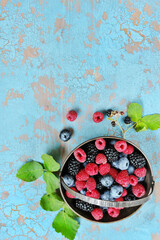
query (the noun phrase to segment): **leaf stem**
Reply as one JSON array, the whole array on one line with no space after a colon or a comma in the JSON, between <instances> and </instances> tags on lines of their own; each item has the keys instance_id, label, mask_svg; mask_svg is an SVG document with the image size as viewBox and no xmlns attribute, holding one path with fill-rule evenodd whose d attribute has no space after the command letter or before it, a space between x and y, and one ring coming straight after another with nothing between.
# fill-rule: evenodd
<instances>
[{"instance_id":1,"label":"leaf stem","mask_svg":"<svg viewBox=\"0 0 160 240\"><path fill-rule=\"evenodd\" d=\"M138 123L135 123L127 129L126 128L125 133L136 125Z\"/></svg>"}]
</instances>

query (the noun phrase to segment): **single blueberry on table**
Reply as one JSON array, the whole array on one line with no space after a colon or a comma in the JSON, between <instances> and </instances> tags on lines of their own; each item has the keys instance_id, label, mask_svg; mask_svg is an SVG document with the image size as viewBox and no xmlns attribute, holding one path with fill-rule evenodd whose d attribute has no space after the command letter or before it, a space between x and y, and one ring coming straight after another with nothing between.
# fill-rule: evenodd
<instances>
[{"instance_id":1,"label":"single blueberry on table","mask_svg":"<svg viewBox=\"0 0 160 240\"><path fill-rule=\"evenodd\" d=\"M67 174L63 176L63 179L65 183L68 187L72 187L74 184L74 179L71 175Z\"/></svg>"},{"instance_id":2,"label":"single blueberry on table","mask_svg":"<svg viewBox=\"0 0 160 240\"><path fill-rule=\"evenodd\" d=\"M121 196L123 192L123 187L119 185L115 185L111 187L110 194L111 198L117 198L121 197Z\"/></svg>"},{"instance_id":3,"label":"single blueberry on table","mask_svg":"<svg viewBox=\"0 0 160 240\"><path fill-rule=\"evenodd\" d=\"M128 169L129 165L129 160L125 157L123 157L119 159L119 163L118 166L119 164L119 168L120 170L124 170Z\"/></svg>"},{"instance_id":4,"label":"single blueberry on table","mask_svg":"<svg viewBox=\"0 0 160 240\"><path fill-rule=\"evenodd\" d=\"M60 135L59 136L61 140L65 142L69 140L71 137L71 131L67 129L63 129L60 133Z\"/></svg>"}]
</instances>

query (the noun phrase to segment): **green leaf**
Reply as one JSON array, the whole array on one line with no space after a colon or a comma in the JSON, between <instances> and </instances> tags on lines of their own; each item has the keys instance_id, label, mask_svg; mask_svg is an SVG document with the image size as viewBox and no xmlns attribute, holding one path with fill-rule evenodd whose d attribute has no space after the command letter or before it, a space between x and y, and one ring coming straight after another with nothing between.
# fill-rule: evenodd
<instances>
[{"instance_id":1,"label":"green leaf","mask_svg":"<svg viewBox=\"0 0 160 240\"><path fill-rule=\"evenodd\" d=\"M142 122L138 122L135 127L135 129L137 132L144 131L148 130L148 129L146 124Z\"/></svg>"},{"instance_id":2,"label":"green leaf","mask_svg":"<svg viewBox=\"0 0 160 240\"><path fill-rule=\"evenodd\" d=\"M29 182L35 181L37 179L42 176L43 172L43 168L41 164L35 161L30 161L32 162L28 162L23 165L18 171L16 175L16 177L24 181Z\"/></svg>"},{"instance_id":3,"label":"green leaf","mask_svg":"<svg viewBox=\"0 0 160 240\"><path fill-rule=\"evenodd\" d=\"M145 123L149 129L154 130L158 130L156 129L160 128L160 114L155 114L151 115L148 115L143 117L142 119L143 123Z\"/></svg>"},{"instance_id":4,"label":"green leaf","mask_svg":"<svg viewBox=\"0 0 160 240\"><path fill-rule=\"evenodd\" d=\"M49 172L45 172L43 176L43 178L46 183L46 190L47 194L49 194L55 192L55 190L59 188L59 181L58 179L53 173Z\"/></svg>"},{"instance_id":5,"label":"green leaf","mask_svg":"<svg viewBox=\"0 0 160 240\"><path fill-rule=\"evenodd\" d=\"M44 210L49 211L56 211L60 209L64 206L64 202L63 201L56 193L53 193L49 195L45 195L41 198L40 203L41 206Z\"/></svg>"},{"instance_id":6,"label":"green leaf","mask_svg":"<svg viewBox=\"0 0 160 240\"><path fill-rule=\"evenodd\" d=\"M70 209L66 203L65 202L64 210L70 217L75 218L78 216Z\"/></svg>"},{"instance_id":7,"label":"green leaf","mask_svg":"<svg viewBox=\"0 0 160 240\"><path fill-rule=\"evenodd\" d=\"M140 105L137 103L131 103L128 107L127 111L128 115L134 123L135 122L136 122L141 119L142 115L142 110L143 110L141 105Z\"/></svg>"},{"instance_id":8,"label":"green leaf","mask_svg":"<svg viewBox=\"0 0 160 240\"><path fill-rule=\"evenodd\" d=\"M73 240L75 238L77 231L79 227L79 223L74 219L69 216L68 215L68 214L63 211L62 211L58 213L53 222L52 226L55 230L55 231L59 233L60 231L62 235L70 240Z\"/></svg>"},{"instance_id":9,"label":"green leaf","mask_svg":"<svg viewBox=\"0 0 160 240\"><path fill-rule=\"evenodd\" d=\"M60 164L55 161L52 156L51 156L47 154L43 154L41 157L44 162L44 166L48 171L55 172L59 170L60 168Z\"/></svg>"}]
</instances>

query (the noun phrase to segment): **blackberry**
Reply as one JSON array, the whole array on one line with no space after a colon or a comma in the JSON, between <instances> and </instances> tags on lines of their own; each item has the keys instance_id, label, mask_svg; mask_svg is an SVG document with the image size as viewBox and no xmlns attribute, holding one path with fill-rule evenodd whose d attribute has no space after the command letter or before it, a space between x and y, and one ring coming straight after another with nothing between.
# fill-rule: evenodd
<instances>
[{"instance_id":1,"label":"blackberry","mask_svg":"<svg viewBox=\"0 0 160 240\"><path fill-rule=\"evenodd\" d=\"M83 211L88 212L92 212L94 208L94 205L88 203L78 199L76 199L75 202L75 206Z\"/></svg>"},{"instance_id":2,"label":"blackberry","mask_svg":"<svg viewBox=\"0 0 160 240\"><path fill-rule=\"evenodd\" d=\"M131 164L136 168L141 168L145 166L146 162L146 161L145 157L141 154L137 152L135 152L133 153L129 155L128 154L128 159L129 159Z\"/></svg>"},{"instance_id":3,"label":"blackberry","mask_svg":"<svg viewBox=\"0 0 160 240\"><path fill-rule=\"evenodd\" d=\"M119 160L118 159L118 153L113 146L108 146L108 147L104 149L104 152L107 158L107 160L110 162Z\"/></svg>"},{"instance_id":4,"label":"blackberry","mask_svg":"<svg viewBox=\"0 0 160 240\"><path fill-rule=\"evenodd\" d=\"M106 112L106 114L109 118L111 116L111 112L114 111L112 109L108 109Z\"/></svg>"},{"instance_id":5,"label":"blackberry","mask_svg":"<svg viewBox=\"0 0 160 240\"><path fill-rule=\"evenodd\" d=\"M130 117L128 116L127 115L124 119L124 123L126 124L130 124L132 122Z\"/></svg>"},{"instance_id":6,"label":"blackberry","mask_svg":"<svg viewBox=\"0 0 160 240\"><path fill-rule=\"evenodd\" d=\"M72 157L68 162L68 173L73 176L77 176L75 175L79 172L81 164L80 165L80 161L79 163L76 159Z\"/></svg>"},{"instance_id":7,"label":"blackberry","mask_svg":"<svg viewBox=\"0 0 160 240\"><path fill-rule=\"evenodd\" d=\"M91 143L87 145L86 150L87 157L86 158L86 163L91 163L95 162L96 155L98 154L98 151L95 145L96 144Z\"/></svg>"},{"instance_id":8,"label":"blackberry","mask_svg":"<svg viewBox=\"0 0 160 240\"><path fill-rule=\"evenodd\" d=\"M136 197L131 193L128 194L128 195L124 197L125 202L126 201L129 201L136 200Z\"/></svg>"},{"instance_id":9,"label":"blackberry","mask_svg":"<svg viewBox=\"0 0 160 240\"><path fill-rule=\"evenodd\" d=\"M115 127L116 126L116 122L114 121L111 122L112 127Z\"/></svg>"},{"instance_id":10,"label":"blackberry","mask_svg":"<svg viewBox=\"0 0 160 240\"><path fill-rule=\"evenodd\" d=\"M96 189L98 190L102 190L104 187L101 182L100 182L96 184Z\"/></svg>"}]
</instances>

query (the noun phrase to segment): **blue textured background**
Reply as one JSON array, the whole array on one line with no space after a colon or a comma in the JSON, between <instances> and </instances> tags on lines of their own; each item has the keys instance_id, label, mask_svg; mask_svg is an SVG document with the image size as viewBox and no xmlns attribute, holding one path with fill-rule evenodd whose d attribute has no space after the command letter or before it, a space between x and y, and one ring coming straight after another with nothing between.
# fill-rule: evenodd
<instances>
[{"instance_id":1,"label":"blue textured background","mask_svg":"<svg viewBox=\"0 0 160 240\"><path fill-rule=\"evenodd\" d=\"M39 205L39 200L45 192L45 185L42 178L32 183L28 183L18 180L15 176L17 171L28 158L39 160L42 153L53 151L55 158L62 159L72 149L84 140L101 135L119 135L117 128L113 131L107 119L98 124L92 123L91 118L94 111L107 109L111 107L121 110L126 110L127 104L134 101L141 103L144 108L144 114L160 112L160 71L159 67L160 59L160 5L159 1L107 0L38 0L28 0L22 1L0 0L0 87L1 91L0 96L0 194L1 201L0 218L0 239L5 240L13 239L17 240L34 239L53 240L64 239L61 235L55 232L51 225L56 213L43 211ZM139 145L149 158L152 165L154 177L156 181L156 188L153 198L147 203L133 216L121 222L105 225L92 223L81 219L81 224L75 240L113 240L118 239L122 240L131 239L160 240L160 166L158 162L160 154L160 131L153 132L149 131L137 134L133 130L126 137ZM62 144L58 137L59 131L64 127L73 127L74 135L69 142ZM70 108L79 110L78 119L73 123L66 122L65 115Z\"/></svg>"}]
</instances>

